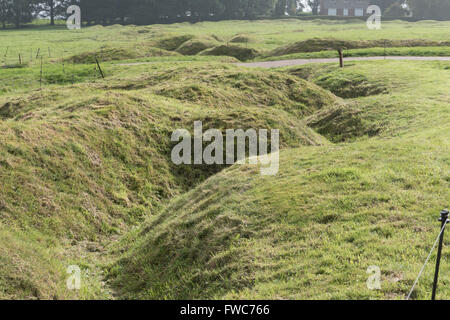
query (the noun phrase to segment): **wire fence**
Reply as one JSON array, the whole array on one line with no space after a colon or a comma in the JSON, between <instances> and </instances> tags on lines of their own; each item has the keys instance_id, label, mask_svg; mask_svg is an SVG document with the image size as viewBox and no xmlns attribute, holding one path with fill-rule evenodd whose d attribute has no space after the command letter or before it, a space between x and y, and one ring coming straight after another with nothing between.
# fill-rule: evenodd
<instances>
[{"instance_id":1,"label":"wire fence","mask_svg":"<svg viewBox=\"0 0 450 320\"><path fill-rule=\"evenodd\" d=\"M433 285L432 300L435 300L436 295L436 291L438 279L439 270L441 255L443 244L444 233L447 225L450 221L448 218L449 214L449 210L441 210L441 216L440 220L442 224L440 232L437 236L431 249L418 275L413 284L413 285L406 298L406 301L410 299L420 279L421 278L434 250L439 243L438 251L436 261L436 266Z\"/></svg>"},{"instance_id":2,"label":"wire fence","mask_svg":"<svg viewBox=\"0 0 450 320\"><path fill-rule=\"evenodd\" d=\"M29 90L30 89L40 89L46 86L54 84L64 85L87 81L92 81L105 77L105 72L101 65L103 56L101 48L96 55L88 56L88 63L77 63L71 58L73 54L71 50L60 46L44 47L8 46L6 47L0 47L0 73L8 72L7 76L0 77L0 93L4 93Z\"/></svg>"},{"instance_id":3,"label":"wire fence","mask_svg":"<svg viewBox=\"0 0 450 320\"><path fill-rule=\"evenodd\" d=\"M120 35L117 35L116 39L86 38L75 39L72 43L61 40L62 44L54 44L54 41L46 43L46 40L23 43L19 45L5 45L0 43L0 66L20 64L38 65L40 57L47 59L60 60L67 59L75 55L89 52L93 52L97 54L100 60L102 59L103 51L109 48L124 48L137 50L151 46L149 42L151 39L135 36L127 36L127 39L120 39Z\"/></svg>"},{"instance_id":4,"label":"wire fence","mask_svg":"<svg viewBox=\"0 0 450 320\"><path fill-rule=\"evenodd\" d=\"M68 57L68 51L63 48L59 47L38 47L10 46L5 47L0 47L0 61L3 66L23 65L38 65L41 58L48 59L64 59Z\"/></svg>"}]
</instances>

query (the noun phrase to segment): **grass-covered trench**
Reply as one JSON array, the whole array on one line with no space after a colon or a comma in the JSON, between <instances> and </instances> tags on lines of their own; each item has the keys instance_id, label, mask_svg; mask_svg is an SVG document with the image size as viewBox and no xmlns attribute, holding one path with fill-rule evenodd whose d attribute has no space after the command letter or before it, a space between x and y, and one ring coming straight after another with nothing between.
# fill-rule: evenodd
<instances>
[{"instance_id":1,"label":"grass-covered trench","mask_svg":"<svg viewBox=\"0 0 450 320\"><path fill-rule=\"evenodd\" d=\"M382 94L352 98L346 103L358 109L323 108L305 120L330 139L337 138L338 143L285 149L280 154L280 173L273 177L260 177L257 166L235 166L211 177L194 189L171 200L167 206L123 240L119 248L124 251L123 258L110 269L109 278L120 294L127 298L151 298L329 299L403 299L408 292L439 230L437 219L440 210L449 204L449 134L447 128L450 112L448 85L450 78L448 63L365 62L353 64L343 71L325 65L281 71L321 80L320 72L330 75L324 86L333 90L333 83L352 86L354 91L382 82L385 86ZM382 289L371 291L366 288L367 268L373 265L379 266L382 272ZM430 265L413 295L415 299L428 299L434 269ZM445 249L439 294L442 299L448 296L449 256ZM354 128L353 136L359 136L361 128L377 128L375 137L367 134L355 139L345 135L344 129ZM355 84L350 80L358 75L366 80Z\"/></svg>"},{"instance_id":2,"label":"grass-covered trench","mask_svg":"<svg viewBox=\"0 0 450 320\"><path fill-rule=\"evenodd\" d=\"M10 61L0 71L0 299L126 299L232 298L255 299L402 299L409 290L439 229L438 214L450 201L449 177L450 62L386 61L350 62L343 70L330 63L275 70L249 69L232 64L239 60L228 52L235 42L240 54L258 52L260 58L278 48L288 48L294 41L309 39L293 23L271 21L274 33L288 27L291 33L277 43L266 32L241 40L232 29L225 32L222 23L174 26L88 28L72 38L61 30L33 30L44 39L53 31L55 42L67 37L66 45L75 49L61 57L56 53L44 60L43 85L40 91L40 64L34 59L19 66ZM206 129L280 129L280 172L274 177L262 177L257 167L249 165L221 166L176 166L170 161L171 133L180 127L193 131L193 122L201 119ZM67 266L76 264L82 268L82 290L67 290ZM449 252L444 249L438 298L448 298ZM433 273L429 265L412 298L428 299ZM367 290L368 266L379 266L382 273L382 290ZM10 43L24 41L25 31L1 31ZM440 32L443 23L426 22L433 27L429 41L445 41ZM112 30L130 41L130 46L113 45ZM421 24L391 23L397 31L413 26L420 35ZM100 56L105 78L101 78L91 58ZM247 22L248 33L261 29L262 22ZM157 34L159 38L133 42L130 36L142 37ZM325 28L352 28L337 22ZM317 32L323 29L311 22L303 22ZM197 42L198 37L213 46L206 48ZM194 38L180 35L179 28ZM202 31L206 26L216 37ZM202 54L188 55L200 48ZM100 43L118 48L101 48ZM36 46L46 47L41 39Z\"/></svg>"}]
</instances>

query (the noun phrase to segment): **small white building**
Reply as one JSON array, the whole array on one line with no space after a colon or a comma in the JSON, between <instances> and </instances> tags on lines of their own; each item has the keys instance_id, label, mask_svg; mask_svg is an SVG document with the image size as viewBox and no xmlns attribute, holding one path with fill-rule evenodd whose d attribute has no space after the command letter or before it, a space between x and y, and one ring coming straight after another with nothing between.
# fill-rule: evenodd
<instances>
[{"instance_id":1,"label":"small white building","mask_svg":"<svg viewBox=\"0 0 450 320\"><path fill-rule=\"evenodd\" d=\"M370 5L370 0L321 0L320 5L320 15L337 16L363 17L367 15L367 9Z\"/></svg>"}]
</instances>

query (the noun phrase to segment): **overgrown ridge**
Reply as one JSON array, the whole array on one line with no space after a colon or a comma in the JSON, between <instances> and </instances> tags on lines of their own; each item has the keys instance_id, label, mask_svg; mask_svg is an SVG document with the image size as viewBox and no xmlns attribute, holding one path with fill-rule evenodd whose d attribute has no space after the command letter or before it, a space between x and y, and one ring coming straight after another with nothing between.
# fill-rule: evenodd
<instances>
[{"instance_id":1,"label":"overgrown ridge","mask_svg":"<svg viewBox=\"0 0 450 320\"><path fill-rule=\"evenodd\" d=\"M170 299L203 298L338 299L383 298L402 299L410 287L434 236L436 214L449 198L449 138L445 129L449 121L450 101L446 86L449 82L448 63L400 63L386 62L381 65L377 63L357 63L340 73L331 66L312 66L286 71L310 79L322 79L325 75L330 85L344 77L359 79L366 74L365 82L344 82L351 86L370 87L346 103L322 108L306 118L306 122L337 142L352 139L352 143L288 149L281 152L279 176L263 177L258 174L258 167L235 166L213 176L189 192L175 198L159 214L149 218L142 228L132 233L122 242L123 258L109 270L109 279L123 298ZM381 291L373 292L366 288L366 268L377 264L382 270L383 286ZM343 128L358 130L363 121L369 121L367 134L379 137L356 139L347 135ZM414 298L423 298L428 292L424 285L414 291ZM382 94L373 96L373 87L379 82L384 83ZM425 276L424 284L432 282L430 273ZM444 273L450 272L450 266L446 263Z\"/></svg>"},{"instance_id":2,"label":"overgrown ridge","mask_svg":"<svg viewBox=\"0 0 450 320\"><path fill-rule=\"evenodd\" d=\"M435 216L449 198L449 138L448 134L450 67L449 62L420 62L378 61L348 63L343 71L331 63L270 71L242 68L201 53L224 45L251 49L258 39L248 35L168 37L150 40L132 48L93 48L66 58L66 73L60 70L61 58L46 65L44 90L23 86L15 93L8 84L0 94L0 298L62 299L123 298L401 298L412 282L435 233ZM205 129L278 128L281 134L280 173L273 177L262 177L254 166L174 166L170 160L171 134L178 127L192 131L194 120L202 120ZM368 291L365 286L368 265L379 265L383 273L382 291ZM82 291L69 291L66 287L66 267L78 264L82 269ZM36 68L25 66L14 70L0 70L12 81L22 77L35 77L40 72ZM92 77L92 58L102 56L107 79ZM431 278L429 273L413 297L423 298ZM147 58L155 63L141 65L120 65L136 58ZM442 274L449 272L448 256L444 256ZM153 28L142 28L142 35L152 34ZM442 294L450 293L443 285Z\"/></svg>"},{"instance_id":3,"label":"overgrown ridge","mask_svg":"<svg viewBox=\"0 0 450 320\"><path fill-rule=\"evenodd\" d=\"M364 297L371 293L342 289L337 281L337 293L318 293L314 284L336 280L326 267L344 258L343 279L358 270L352 261L356 249L364 260L372 257L360 249L380 234L393 244L401 236L414 237L413 224L421 219L413 214L402 217L399 212L427 210L428 206L439 205L442 184L448 183L448 176L442 175L442 155L448 142L439 137L434 160L421 158L430 150L425 142L444 126L448 108L448 94L435 84L448 76L447 63L421 63L410 73L413 84L387 71L394 62L386 62L382 72L375 63L356 64L341 72L333 66L314 66L278 71L248 70L229 65L213 64L208 67L178 67L124 75L118 74L103 82L80 84L32 93L24 97L3 97L0 107L2 137L1 148L2 189L0 195L2 217L3 267L0 271L3 297L69 298L74 294L64 289L64 268L69 262L86 267L86 290L76 293L77 298L110 297L115 291L118 297L139 298L273 297L270 292L280 292L277 297ZM237 166L214 175L221 168L173 166L170 161L170 135L174 127L191 128L193 120L203 120L208 128L280 128L282 147L280 177L262 178L252 166ZM427 78L417 76L424 71L439 72L439 78L427 85L439 99L424 96L422 101L407 101L410 91ZM345 101L303 79L308 79L332 90L337 81L340 92L353 92L352 99ZM427 115L431 119L417 119L416 103L433 103L437 109ZM306 125L313 128L333 142L357 141L333 147ZM395 151L399 156L379 168L380 158ZM141 224L147 216L149 220L117 242L112 240L127 232L130 226ZM436 124L417 136L416 128L432 121ZM404 291L410 280L391 285ZM299 296L289 279L306 290ZM428 205L413 200L418 191ZM404 101L402 107L386 103L392 100ZM406 161L410 171L397 170ZM396 63L397 68L409 69L407 64ZM380 245L379 249L391 252L389 246ZM379 135L385 138L358 138ZM372 90L383 82L382 90ZM328 252L322 259L314 255ZM325 232L325 239L314 237ZM343 231L353 229L354 236ZM296 149L299 145L314 146ZM316 253L305 248L317 248ZM165 201L174 198L166 207Z\"/></svg>"},{"instance_id":4,"label":"overgrown ridge","mask_svg":"<svg viewBox=\"0 0 450 320\"><path fill-rule=\"evenodd\" d=\"M399 40L382 39L376 40L343 40L332 38L315 38L301 41L278 48L272 51L268 56L272 57L305 52L316 52L329 50L346 49L346 50L353 49L380 48L398 48L405 47L409 48L418 47L431 47L450 46L450 41L436 41L419 39Z\"/></svg>"},{"instance_id":5,"label":"overgrown ridge","mask_svg":"<svg viewBox=\"0 0 450 320\"><path fill-rule=\"evenodd\" d=\"M334 95L297 77L277 72L249 72L227 65L217 64L200 68L179 67L170 70L136 73L131 77L113 76L107 81L59 87L18 96L5 96L0 99L0 129L2 133L0 171L2 178L0 197L3 239L15 247L3 246L3 266L0 270L3 297L67 298L73 296L64 287L64 265L70 263L88 267L86 291L76 293L78 298L106 297L112 293L101 286L98 266L106 259L105 252L111 241L134 225L138 225L145 217L156 213L166 200L186 191L223 168L206 166L174 166L170 160L170 154L173 144L170 140L171 133L177 128L193 129L193 120L202 120L205 128L280 128L281 148L327 144L327 140L306 126L301 119L301 115L309 115L322 108L341 102ZM40 272L50 273L39 278L35 276ZM26 230L25 237L18 230ZM18 271L24 268L28 271L24 273Z\"/></svg>"}]
</instances>

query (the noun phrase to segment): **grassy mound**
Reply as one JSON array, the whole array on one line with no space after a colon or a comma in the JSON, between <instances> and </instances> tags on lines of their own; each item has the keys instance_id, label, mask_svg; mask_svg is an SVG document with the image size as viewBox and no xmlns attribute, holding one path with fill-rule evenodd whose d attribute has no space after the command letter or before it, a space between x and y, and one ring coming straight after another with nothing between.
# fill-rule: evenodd
<instances>
[{"instance_id":1,"label":"grassy mound","mask_svg":"<svg viewBox=\"0 0 450 320\"><path fill-rule=\"evenodd\" d=\"M134 59L146 57L161 56L172 56L176 54L162 49L144 46L139 47L131 48L104 48L96 51L86 52L72 56L64 60L67 62L79 64L95 64L97 59L101 62L113 61L117 61L130 59Z\"/></svg>"},{"instance_id":2,"label":"grassy mound","mask_svg":"<svg viewBox=\"0 0 450 320\"><path fill-rule=\"evenodd\" d=\"M338 96L344 98L354 98L374 95L388 92L387 87L382 83L371 83L365 75L352 71L348 71L336 70L336 71L320 76L314 80L314 83L332 92Z\"/></svg>"},{"instance_id":3,"label":"grassy mound","mask_svg":"<svg viewBox=\"0 0 450 320\"><path fill-rule=\"evenodd\" d=\"M239 46L233 45L229 46L225 45L220 45L202 52L203 55L224 56L228 56L236 58L241 61L244 61L254 59L258 54L257 50L250 48L246 48Z\"/></svg>"},{"instance_id":4,"label":"grassy mound","mask_svg":"<svg viewBox=\"0 0 450 320\"><path fill-rule=\"evenodd\" d=\"M214 47L216 44L216 42L210 41L204 41L197 39L192 39L194 40L189 40L185 42L176 49L177 52L184 55L195 55L207 49Z\"/></svg>"},{"instance_id":5,"label":"grassy mound","mask_svg":"<svg viewBox=\"0 0 450 320\"><path fill-rule=\"evenodd\" d=\"M5 228L0 228L0 241L13 241L19 248L9 248L2 244L4 266L0 268L0 297L53 298L89 298L106 296L94 278L81 293L70 293L65 288L65 268L70 264L83 265L89 275L92 271L84 257L61 256L58 250L64 250L51 244L60 243L76 247L85 241L100 243L110 237L115 237L155 213L164 201L185 191L223 169L223 166L175 166L169 158L174 143L170 141L171 133L178 128L186 128L192 132L195 119L203 121L204 129L244 129L279 128L281 148L328 144L327 140L306 126L300 118L293 115L293 111L308 114L322 105L333 103L337 98L312 84L306 89L316 96L307 101L309 96L306 90L296 96L293 92L308 83L292 76L273 73L264 76L258 71L240 72L237 67L215 65L209 67L185 67L148 74L146 80L136 80L142 87L114 88L116 79L106 82L89 83L48 89L15 97L1 97L0 103L0 174L2 181L0 188L0 214ZM187 79L202 81L211 96L186 93ZM223 93L225 99L224 108L213 108ZM265 97L258 97L250 92L262 92L270 88ZM288 102L292 112L287 106L284 110L275 103ZM17 258L12 258L12 251L22 252ZM238 87L244 92L237 97L231 96L239 92ZM16 235L3 230L19 230Z\"/></svg>"},{"instance_id":6,"label":"grassy mound","mask_svg":"<svg viewBox=\"0 0 450 320\"><path fill-rule=\"evenodd\" d=\"M167 37L162 39L158 41L158 47L164 49L168 51L174 51L184 43L194 38L194 36L190 35L179 35L181 36L177 36Z\"/></svg>"},{"instance_id":7,"label":"grassy mound","mask_svg":"<svg viewBox=\"0 0 450 320\"><path fill-rule=\"evenodd\" d=\"M205 40L211 33L220 44L239 33L255 35L258 42L249 45L265 51L309 35L297 31L312 30L318 38L333 34L345 40L379 36L355 23L324 22L319 31L316 22L301 22L289 20L215 22L138 27L132 26L92 27L68 34L48 27L34 32L14 32L4 36L5 47L16 48L27 42L43 48L51 47L51 55L59 58L66 48L75 54L101 55L102 44L128 52L111 52L111 60L149 56L172 55L180 57L148 59L146 64L104 64L108 79L73 85L66 84L91 79L84 69L94 72L93 60L65 68L79 80L63 76L60 64L44 61L44 88L39 91L40 62L34 59L24 68L2 69L0 83L0 298L53 299L86 299L115 298L103 273L106 269L120 298L245 298L249 299L346 298L403 298L417 274L439 229L436 217L449 197L449 62L387 61L349 63L341 74L331 65L307 66L294 72L254 70L216 63L223 57L181 57L175 50L192 40ZM274 177L262 177L256 166L174 166L170 159L172 131L181 127L192 131L194 120L203 120L204 129L279 128L281 132L280 173ZM361 96L349 102L310 82L320 78L331 86L345 76L356 87L362 74L369 84L382 82L389 89L388 94ZM446 38L448 26L444 23L387 22L390 35L399 39L423 35L437 40ZM82 290L69 292L66 287L68 265L79 265L82 270ZM368 265L381 267L382 289L370 291L366 286ZM433 273L427 268L413 296L427 299ZM154 47L162 36L193 33L197 38L166 39L169 50ZM443 255L442 275L450 273L449 256ZM17 62L17 52L10 51L5 63ZM441 285L438 295L449 296L450 286Z\"/></svg>"},{"instance_id":8,"label":"grassy mound","mask_svg":"<svg viewBox=\"0 0 450 320\"><path fill-rule=\"evenodd\" d=\"M308 126L315 129L319 133L333 142L342 142L351 140L357 137L366 136L364 135L373 136L379 134L381 128L376 125L371 123L362 117L363 111L355 105L349 104L342 104L327 108L319 111L313 115L305 119Z\"/></svg>"},{"instance_id":9,"label":"grassy mound","mask_svg":"<svg viewBox=\"0 0 450 320\"><path fill-rule=\"evenodd\" d=\"M12 231L0 224L0 241L2 244L0 248L0 299L46 299L61 298L63 290L62 266L36 239L31 240L17 231ZM47 245L57 245L50 241ZM40 239L45 242L48 239ZM46 279L44 282L39 279Z\"/></svg>"},{"instance_id":10,"label":"grassy mound","mask_svg":"<svg viewBox=\"0 0 450 320\"><path fill-rule=\"evenodd\" d=\"M283 146L315 145L324 143L324 139L303 125L286 111L240 105L222 110L212 110L201 105L183 106L146 92L132 93L107 91L99 93L89 90L89 85L81 85L77 88L69 88L58 94L53 94L49 91L42 95L37 93L0 104L1 115L4 121L0 122L0 131L4 138L0 143L2 184L3 191L0 197L2 203L16 203L20 200L21 206L8 206L3 211L4 219L25 226L48 230L54 234L81 239L94 239L100 234L112 234L137 221L163 199L170 197L212 173L208 168L187 166L181 170L175 170L170 160L170 151L173 144L169 139L174 128L174 118L178 127L192 130L194 120L203 120L205 128L211 127L223 130L230 128L280 128ZM35 182L27 184L18 184L18 179ZM184 115L180 115L179 108L189 110ZM84 99L70 98L80 96ZM54 168L50 172L46 168Z\"/></svg>"},{"instance_id":11,"label":"grassy mound","mask_svg":"<svg viewBox=\"0 0 450 320\"><path fill-rule=\"evenodd\" d=\"M10 206L4 212L6 221L15 222L22 226L33 227L62 236L78 239L94 239L100 234L118 233L126 224L132 223L162 199L173 194L178 189L173 176L153 173L150 168L156 166L169 172L169 164L164 153L164 147L156 141L158 135L152 136L152 119L149 115L152 108L143 109L132 96L110 93L95 94L86 89L69 89L63 94L53 95L49 92L29 96L14 104L21 107L8 107L7 117L14 118L0 123L0 130L5 138L0 145L0 153L6 165L0 166L3 178L3 202L14 203L20 200L21 206ZM35 182L27 184L19 184L17 179ZM164 137L169 136L170 129L167 125ZM146 140L146 147L138 148ZM69 119L73 124L67 126ZM82 100L74 98L84 96ZM115 121L118 116L121 122ZM161 119L160 126L165 122Z\"/></svg>"},{"instance_id":12,"label":"grassy mound","mask_svg":"<svg viewBox=\"0 0 450 320\"><path fill-rule=\"evenodd\" d=\"M122 258L110 268L109 275L119 295L124 298L159 299L403 299L408 292L439 230L436 217L449 198L448 151L449 146L448 131L448 75L439 62L414 64L388 61L381 63L359 63L349 68L375 79L394 79L394 92L385 95L357 98L358 105L342 105L322 108L304 121L336 142L352 140L355 135L372 135L380 129L375 125L379 120L389 119L388 130L377 137L342 144L282 150L280 154L280 173L273 177L262 177L257 167L247 165L231 167L210 178L193 190L172 200L157 216L150 218L138 232L129 234L120 247L123 253ZM374 265L381 268L382 290L368 290L366 284L368 267ZM413 295L416 299L428 298L433 273L429 268ZM443 298L450 290L442 287ZM319 73L324 70L310 70L309 74ZM450 272L450 265L446 264L444 272ZM425 111L423 105L433 105Z\"/></svg>"},{"instance_id":13,"label":"grassy mound","mask_svg":"<svg viewBox=\"0 0 450 320\"><path fill-rule=\"evenodd\" d=\"M96 63L96 58L100 61L114 61L119 60L134 59L138 57L138 54L134 51L129 49L119 48L106 48L91 52L85 52L81 54L75 55L64 60L70 62L81 64L91 64Z\"/></svg>"},{"instance_id":14,"label":"grassy mound","mask_svg":"<svg viewBox=\"0 0 450 320\"><path fill-rule=\"evenodd\" d=\"M247 36L243 35L237 35L235 36L229 40L229 42L234 43L249 43L253 41L253 39Z\"/></svg>"},{"instance_id":15,"label":"grassy mound","mask_svg":"<svg viewBox=\"0 0 450 320\"><path fill-rule=\"evenodd\" d=\"M289 74L294 75L308 81L311 81L320 76L326 74L337 71L338 70L343 70L334 64L308 64L297 67L288 69Z\"/></svg>"},{"instance_id":16,"label":"grassy mound","mask_svg":"<svg viewBox=\"0 0 450 320\"><path fill-rule=\"evenodd\" d=\"M338 299L403 298L411 286L438 229L434 218L441 208L445 178L440 174L444 153L437 144L433 148L440 158L424 160L430 149L423 144L430 136L422 136L423 140L407 139L350 144L335 147L292 149L281 153L282 170L277 177L261 177L257 168L249 166L235 166L215 176L187 194L177 198L155 218L150 219L144 228L132 238L128 238L127 250L122 259L110 269L110 275L118 292L123 298L140 299ZM367 290L367 268L373 264L382 269L382 290ZM428 293L427 287L421 286L415 293L414 297L422 297ZM418 224L436 232L422 232ZM395 153L396 157L387 162L382 160ZM424 281L428 284L432 281L429 275ZM423 197L427 201L416 201L418 196Z\"/></svg>"},{"instance_id":17,"label":"grassy mound","mask_svg":"<svg viewBox=\"0 0 450 320\"><path fill-rule=\"evenodd\" d=\"M303 79L313 82L319 86L332 92L336 95L342 98L354 98L370 96L389 92L389 89L385 81L375 80L371 80L364 74L351 66L343 69L335 65L327 64L329 65L308 65L289 70L289 73L297 76Z\"/></svg>"},{"instance_id":18,"label":"grassy mound","mask_svg":"<svg viewBox=\"0 0 450 320\"><path fill-rule=\"evenodd\" d=\"M345 40L315 38L301 41L278 48L270 52L269 56L280 56L297 53L315 52L328 50L347 49L361 49L365 48L388 47L388 48L395 47L410 47L443 46L448 46L447 42L415 39L407 40L387 40L382 39L378 40Z\"/></svg>"},{"instance_id":19,"label":"grassy mound","mask_svg":"<svg viewBox=\"0 0 450 320\"><path fill-rule=\"evenodd\" d=\"M232 108L245 106L268 107L275 107L294 114L299 117L311 114L321 108L335 104L339 99L328 91L324 90L313 84L283 72L265 71L251 69L245 70L234 66L214 64L210 66L192 67L180 67L156 72L143 79L123 81L123 78L119 81L122 86L129 89L148 88L159 95L197 104L204 107L219 108ZM115 84L116 80L112 78L111 85L116 88Z\"/></svg>"}]
</instances>

